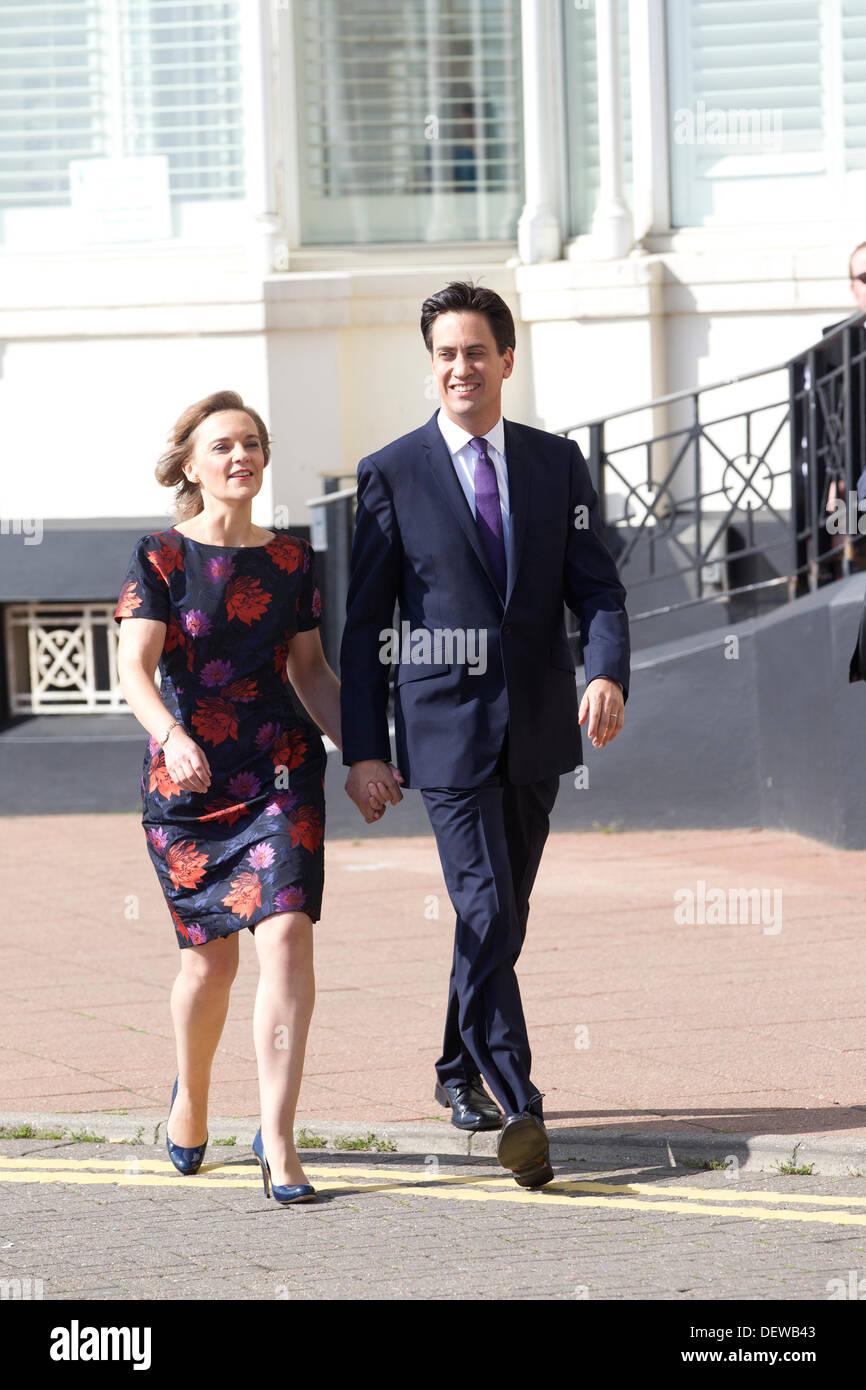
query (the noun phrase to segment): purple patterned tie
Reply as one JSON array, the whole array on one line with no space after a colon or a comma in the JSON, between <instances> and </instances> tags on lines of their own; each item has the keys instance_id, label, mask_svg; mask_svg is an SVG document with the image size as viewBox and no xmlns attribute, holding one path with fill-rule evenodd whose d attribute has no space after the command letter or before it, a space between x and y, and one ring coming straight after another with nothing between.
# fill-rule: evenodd
<instances>
[{"instance_id":1,"label":"purple patterned tie","mask_svg":"<svg viewBox=\"0 0 866 1390\"><path fill-rule=\"evenodd\" d=\"M476 523L500 593L504 599L507 586L507 567L499 493L494 465L487 452L487 443L484 438L476 437L470 440L470 446L477 455L474 480L476 505Z\"/></svg>"}]
</instances>

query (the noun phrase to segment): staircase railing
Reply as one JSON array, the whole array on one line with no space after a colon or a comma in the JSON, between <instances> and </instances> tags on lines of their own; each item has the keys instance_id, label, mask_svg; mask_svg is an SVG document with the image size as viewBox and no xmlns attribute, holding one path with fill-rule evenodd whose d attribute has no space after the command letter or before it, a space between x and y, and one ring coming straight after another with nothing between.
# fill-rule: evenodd
<instances>
[{"instance_id":1,"label":"staircase railing","mask_svg":"<svg viewBox=\"0 0 866 1390\"><path fill-rule=\"evenodd\" d=\"M630 622L643 622L670 617L709 604L722 604L732 622L788 600L862 566L865 542L856 500L857 482L866 465L866 315L860 314L830 328L819 341L782 364L672 394L555 431L579 443L598 496L606 537L628 591ZM313 538L325 590L325 648L333 665L344 620L356 489L329 479L323 496L310 499ZM575 637L576 624L569 613L569 629Z\"/></svg>"}]
</instances>

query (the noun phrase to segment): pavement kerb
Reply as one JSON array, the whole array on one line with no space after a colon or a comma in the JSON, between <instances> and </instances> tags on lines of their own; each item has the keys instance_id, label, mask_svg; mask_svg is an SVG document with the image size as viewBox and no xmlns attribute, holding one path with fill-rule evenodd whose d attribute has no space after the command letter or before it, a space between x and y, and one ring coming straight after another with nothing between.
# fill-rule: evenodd
<instances>
[{"instance_id":1,"label":"pavement kerb","mask_svg":"<svg viewBox=\"0 0 866 1390\"><path fill-rule=\"evenodd\" d=\"M804 1132L785 1135L683 1131L618 1131L612 1128L590 1130L579 1126L562 1127L548 1122L552 1161L579 1163L591 1170L611 1167L698 1168L705 1162L727 1163L732 1171L775 1172L779 1164L814 1165L814 1175L866 1177L866 1141ZM466 1134L453 1127L446 1118L411 1122L356 1121L352 1123L304 1119L296 1126L327 1141L324 1149L303 1149L305 1156L320 1152L329 1156L363 1152L375 1163L384 1151L375 1147L375 1141L388 1145L384 1153L421 1156L448 1155L496 1158L496 1132ZM163 1147L165 1143L165 1115L148 1112L113 1113L0 1111L0 1131L29 1126L38 1134L58 1130L69 1145L76 1134L93 1134L108 1143ZM209 1142L234 1137L235 1145L221 1149L227 1159L250 1145L260 1121L256 1116L212 1118L209 1122ZM364 1150L336 1149L335 1140L373 1135L374 1145ZM90 1142L80 1140L80 1157L85 1157ZM0 1138L0 1145L14 1141Z\"/></svg>"}]
</instances>

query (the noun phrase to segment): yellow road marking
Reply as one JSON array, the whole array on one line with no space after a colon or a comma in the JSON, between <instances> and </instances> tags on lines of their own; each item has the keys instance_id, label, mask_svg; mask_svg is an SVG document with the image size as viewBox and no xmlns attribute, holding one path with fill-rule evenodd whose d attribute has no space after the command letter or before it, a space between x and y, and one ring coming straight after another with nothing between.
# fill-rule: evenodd
<instances>
[{"instance_id":1,"label":"yellow road marking","mask_svg":"<svg viewBox=\"0 0 866 1390\"><path fill-rule=\"evenodd\" d=\"M733 1180L729 1189L677 1187L660 1187L654 1184L638 1183L614 1184L564 1181L554 1185L559 1189L570 1191L614 1193L621 1193L653 1197L671 1192L680 1197L705 1199L710 1196L713 1201L757 1201L817 1205L837 1205L859 1207L866 1207L866 1198L849 1196L811 1195L752 1190L738 1191Z\"/></svg>"},{"instance_id":2,"label":"yellow road marking","mask_svg":"<svg viewBox=\"0 0 866 1390\"><path fill-rule=\"evenodd\" d=\"M306 1171L321 1192L336 1195L360 1195L376 1193L451 1200L591 1208L614 1208L639 1211L662 1211L680 1214L738 1216L746 1219L865 1226L866 1216L854 1212L786 1210L749 1203L802 1204L845 1207L866 1205L862 1198L821 1194L783 1194L765 1191L726 1191L698 1188L664 1188L646 1183L623 1184L562 1180L535 1192L517 1188L511 1176L433 1175L419 1179L414 1173L399 1169L308 1167ZM191 1177L177 1174L168 1160L130 1159L125 1161L98 1159L34 1159L0 1157L0 1183L65 1183L73 1185L165 1186L256 1189L261 1182L257 1164L214 1165ZM356 1182L341 1182L337 1178L352 1178Z\"/></svg>"},{"instance_id":3,"label":"yellow road marking","mask_svg":"<svg viewBox=\"0 0 866 1390\"><path fill-rule=\"evenodd\" d=\"M673 1186L636 1182L610 1183L602 1181L561 1179L547 1185L545 1191L659 1198L671 1194L677 1198L731 1202L757 1202L856 1207L866 1207L866 1197L821 1194L781 1193L763 1190L738 1190L734 1184L725 1189ZM411 1168L372 1168L353 1166L307 1166L306 1175L322 1183L331 1178L363 1178L378 1182L420 1185L477 1186L513 1189L514 1181L511 1176L479 1174L452 1175L422 1172L420 1163ZM29 1158L25 1155L17 1158L0 1157L0 1181L4 1181L4 1170L46 1169L57 1172L68 1170L85 1171L93 1169L119 1171L129 1176L153 1172L175 1177L177 1172L169 1160L129 1158L125 1160L106 1159ZM220 1181L245 1174L255 1174L257 1181L261 1181L259 1166L255 1161L229 1164L204 1164L197 1176L201 1179L219 1177ZM178 1175L186 1184L191 1180Z\"/></svg>"}]
</instances>

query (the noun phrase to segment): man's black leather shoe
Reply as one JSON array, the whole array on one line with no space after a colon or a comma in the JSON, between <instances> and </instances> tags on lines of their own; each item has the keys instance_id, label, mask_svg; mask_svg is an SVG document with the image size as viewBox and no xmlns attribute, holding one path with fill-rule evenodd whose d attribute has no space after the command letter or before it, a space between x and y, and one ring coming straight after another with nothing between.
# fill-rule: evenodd
<instances>
[{"instance_id":1,"label":"man's black leather shoe","mask_svg":"<svg viewBox=\"0 0 866 1390\"><path fill-rule=\"evenodd\" d=\"M549 1163L549 1143L546 1128L538 1117L528 1111L507 1118L498 1141L497 1156L501 1165L511 1170L517 1183L525 1188L538 1188L551 1181L555 1175Z\"/></svg>"},{"instance_id":2,"label":"man's black leather shoe","mask_svg":"<svg viewBox=\"0 0 866 1390\"><path fill-rule=\"evenodd\" d=\"M468 1131L485 1130L498 1130L501 1126L503 1117L496 1104L484 1089L480 1075L466 1082L449 1082L446 1087L437 1081L434 1097L441 1105L452 1110L451 1123L457 1128Z\"/></svg>"}]
</instances>

